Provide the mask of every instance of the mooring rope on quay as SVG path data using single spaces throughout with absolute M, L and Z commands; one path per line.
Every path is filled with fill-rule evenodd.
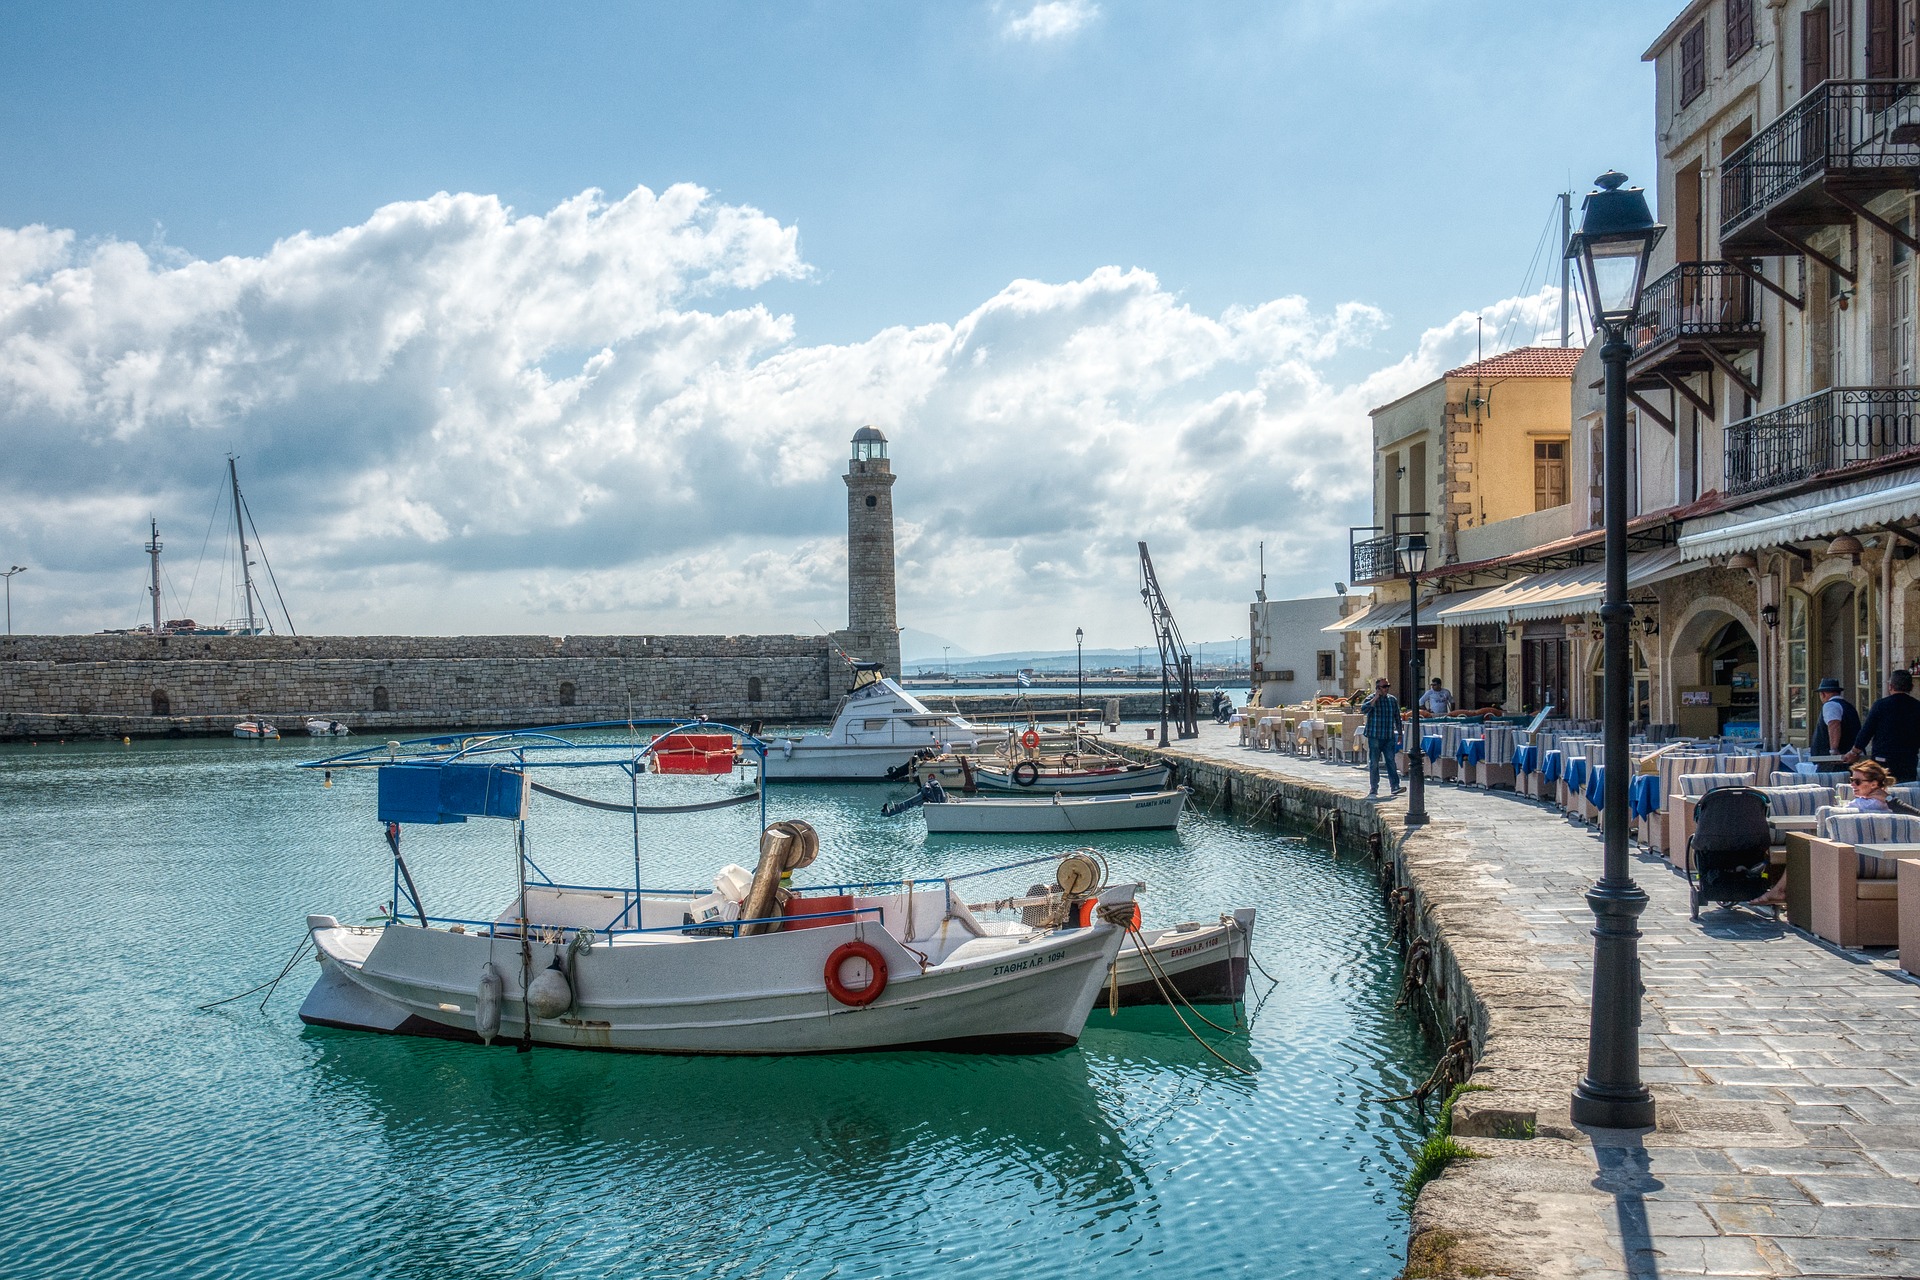
M 1585 1070 L 1593 919 L 1582 895 L 1601 868 L 1598 833 L 1537 800 L 1428 779 L 1429 823 L 1408 828 L 1405 802 L 1368 800 L 1363 767 L 1240 747 L 1234 728 L 1206 724 L 1195 741 L 1114 744 L 1134 759 L 1172 761 L 1178 782 L 1227 816 L 1331 837 L 1344 857 L 1365 847 L 1406 962 L 1398 1004 L 1418 1014 L 1441 1049 L 1434 1073 L 1409 1096 L 1433 1120 L 1456 1084 L 1451 1134 L 1477 1158 L 1455 1160 L 1421 1190 L 1413 1208 L 1406 1276 L 1920 1276 L 1920 989 L 1882 956 L 1840 950 L 1752 912 L 1713 913 L 1689 922 L 1685 882 L 1659 856 L 1637 849 L 1633 874 L 1651 900 L 1641 924 L 1645 987 L 1640 1061 L 1660 1113 L 1653 1131 L 1581 1130 L 1568 1116 L 1572 1088 Z

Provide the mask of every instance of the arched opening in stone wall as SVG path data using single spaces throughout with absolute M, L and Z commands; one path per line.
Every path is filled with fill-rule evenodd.
M 162 690 L 155 689 L 151 694 L 151 714 L 156 717 L 165 717 L 171 715 L 171 707 L 169 695 Z
M 576 704 L 576 685 L 570 681 L 562 681 L 559 686 L 558 695 L 559 705 L 569 707 Z
M 373 710 L 381 712 L 388 711 L 390 707 L 389 691 L 384 685 L 373 688 Z
M 1629 712 L 1630 719 L 1635 726 L 1644 726 L 1652 722 L 1653 701 L 1652 696 L 1653 684 L 1647 651 L 1640 635 L 1630 635 L 1629 653 L 1632 670 Z M 1605 644 L 1603 631 L 1600 639 L 1588 646 L 1590 654 L 1588 717 L 1600 720 L 1605 715 L 1604 693 Z
M 1760 717 L 1759 646 L 1743 621 L 1724 611 L 1709 607 L 1692 614 L 1676 635 L 1669 658 L 1678 732 L 1691 736 L 1713 736 L 1727 731 L 1757 736 Z
M 748 678 L 747 691 L 747 701 L 752 702 L 759 702 L 763 700 L 763 685 L 761 677 L 753 676 Z

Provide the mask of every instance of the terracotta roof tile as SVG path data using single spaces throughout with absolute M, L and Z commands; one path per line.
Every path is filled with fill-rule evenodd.
M 1582 349 L 1570 347 L 1523 347 L 1449 370 L 1444 376 L 1451 378 L 1468 377 L 1495 378 L 1570 378 L 1583 353 Z

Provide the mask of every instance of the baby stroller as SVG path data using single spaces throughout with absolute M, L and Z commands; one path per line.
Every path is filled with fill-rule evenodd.
M 1689 850 L 1690 919 L 1698 921 L 1702 903 L 1738 904 L 1764 893 L 1768 887 L 1769 851 L 1772 840 L 1767 797 L 1755 788 L 1729 787 L 1708 791 L 1698 802 Z

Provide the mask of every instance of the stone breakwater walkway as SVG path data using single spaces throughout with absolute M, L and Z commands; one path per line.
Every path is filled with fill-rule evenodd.
M 1403 880 L 1417 891 L 1419 932 L 1433 941 L 1447 1002 L 1472 1020 L 1480 1050 L 1472 1082 L 1489 1090 L 1461 1095 L 1455 1129 L 1483 1159 L 1457 1161 L 1418 1198 L 1409 1250 L 1408 1276 L 1920 1276 L 1920 990 L 1879 953 L 1842 951 L 1749 912 L 1710 912 L 1690 923 L 1685 880 L 1654 854 L 1633 850 L 1633 875 L 1652 900 L 1641 924 L 1645 998 L 1641 1058 L 1660 1116 L 1655 1131 L 1580 1130 L 1569 1122 L 1569 1093 L 1584 1068 L 1592 941 L 1584 890 L 1600 871 L 1600 838 L 1551 808 L 1510 794 L 1428 784 L 1429 825 L 1407 831 L 1404 799 L 1367 803 L 1363 769 L 1240 748 L 1237 730 L 1204 725 L 1201 738 L 1163 750 L 1199 788 L 1201 808 L 1231 779 L 1236 812 L 1340 808 L 1348 841 L 1371 824 L 1400 846 Z M 1525 1133 L 1530 1120 L 1531 1140 L 1481 1135 Z

